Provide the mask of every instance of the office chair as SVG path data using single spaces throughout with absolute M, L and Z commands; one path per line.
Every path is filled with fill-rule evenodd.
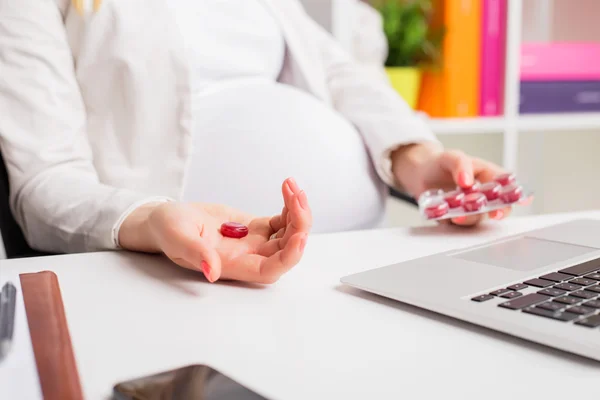
M 19 226 L 15 220 L 10 208 L 9 201 L 9 181 L 6 166 L 0 151 L 0 231 L 6 255 L 8 259 L 15 258 L 31 257 L 47 255 L 47 253 L 38 252 L 30 248 Z
M 400 200 L 408 203 L 414 206 L 418 206 L 418 202 L 412 197 L 404 193 L 399 192 L 396 190 L 392 188 L 390 188 L 390 194 L 391 196 Z

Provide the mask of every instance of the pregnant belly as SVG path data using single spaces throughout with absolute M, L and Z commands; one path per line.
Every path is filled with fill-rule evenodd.
M 271 82 L 248 84 L 194 97 L 194 144 L 184 192 L 184 200 L 223 203 L 257 215 L 273 215 L 282 209 L 281 184 L 286 177 L 293 176 L 307 193 L 314 217 L 313 232 L 327 232 L 374 227 L 382 220 L 385 209 L 386 189 L 375 173 L 363 141 L 354 127 L 329 107 L 311 96 L 292 87 Z

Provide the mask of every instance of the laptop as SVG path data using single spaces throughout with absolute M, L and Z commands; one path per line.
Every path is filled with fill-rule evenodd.
M 343 277 L 340 282 L 353 287 L 541 344 L 600 361 L 600 220 L 575 220 L 512 236 L 480 245 L 436 254 Z

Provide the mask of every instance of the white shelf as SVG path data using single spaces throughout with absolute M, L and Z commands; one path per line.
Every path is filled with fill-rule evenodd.
M 517 117 L 514 126 L 519 132 L 548 132 L 600 130 L 600 113 L 565 113 L 563 114 L 551 114 L 525 115 Z M 434 133 L 438 135 L 473 134 L 501 134 L 506 131 L 512 121 L 503 117 L 477 117 L 475 118 L 451 118 L 445 119 L 437 118 L 429 119 L 428 123 Z
M 501 134 L 505 131 L 506 121 L 504 117 L 478 117 L 476 118 L 465 118 L 429 119 L 428 123 L 433 132 L 438 135 L 451 134 Z
M 573 131 L 600 130 L 600 113 L 563 113 L 565 114 L 529 115 L 519 117 L 517 124 L 519 131 Z

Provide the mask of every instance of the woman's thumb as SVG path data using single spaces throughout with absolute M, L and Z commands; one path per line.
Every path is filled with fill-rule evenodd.
M 197 269 L 203 272 L 206 278 L 210 282 L 215 282 L 221 277 L 221 260 L 215 248 L 209 244 L 209 242 L 198 234 L 193 236 L 187 235 L 183 243 L 184 249 L 183 253 L 187 261 Z

